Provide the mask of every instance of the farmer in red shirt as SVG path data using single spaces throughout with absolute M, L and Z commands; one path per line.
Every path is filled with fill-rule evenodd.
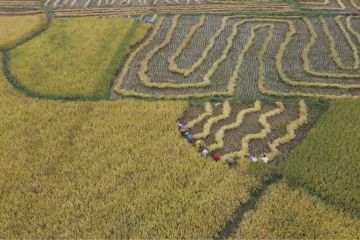
M 218 161 L 220 157 L 218 153 L 213 153 L 212 156 L 215 161 Z

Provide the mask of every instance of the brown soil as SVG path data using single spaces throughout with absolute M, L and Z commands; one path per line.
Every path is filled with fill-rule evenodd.
M 282 113 L 268 119 L 269 122 L 272 127 L 272 130 L 265 139 L 254 140 L 250 142 L 250 153 L 256 156 L 260 156 L 265 153 L 269 153 L 268 143 L 286 134 L 286 126 L 292 121 L 298 118 L 298 102 L 291 102 L 289 103 L 284 103 L 285 107 L 285 111 Z M 258 121 L 261 114 L 263 114 L 276 108 L 275 103 L 264 103 L 263 101 L 261 111 L 255 113 L 247 114 L 241 126 L 235 129 L 231 130 L 225 132 L 224 143 L 224 147 L 217 152 L 221 155 L 240 150 L 241 148 L 241 139 L 246 135 L 260 132 L 263 127 Z M 308 104 L 309 113 L 308 114 L 308 123 L 300 128 L 296 132 L 296 138 L 289 143 L 278 147 L 282 154 L 273 161 L 275 163 L 288 158 L 290 151 L 296 146 L 303 141 L 308 132 L 325 109 L 325 106 L 316 106 Z M 214 134 L 223 126 L 235 122 L 237 114 L 242 110 L 246 108 L 253 107 L 253 105 L 248 105 L 237 103 L 231 103 L 231 113 L 229 118 L 220 121 L 214 124 L 211 129 L 211 134 L 205 139 L 207 146 L 215 143 Z M 204 105 L 198 105 L 196 106 L 190 106 L 184 113 L 180 120 L 186 123 L 194 119 L 200 114 L 204 113 Z M 196 134 L 203 131 L 203 125 L 207 122 L 208 118 L 206 118 L 191 129 L 192 133 Z M 214 108 L 214 116 L 218 115 L 222 113 L 222 104 L 221 104 Z

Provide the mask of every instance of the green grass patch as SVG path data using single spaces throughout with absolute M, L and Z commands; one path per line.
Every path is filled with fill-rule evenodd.
M 114 78 L 117 71 L 130 50 L 131 45 L 141 40 L 144 36 L 150 26 L 134 22 L 130 19 L 119 18 L 101 19 L 94 17 L 90 18 L 62 19 L 56 19 L 48 30 L 36 38 L 18 47 L 10 52 L 10 71 L 20 86 L 37 96 L 70 97 L 100 99 L 106 98 L 109 93 L 110 86 Z
M 321 119 L 305 140 L 293 153 L 291 157 L 284 165 L 284 171 L 289 182 L 295 185 L 303 185 L 313 193 L 322 197 L 322 199 L 349 210 L 357 215 L 360 215 L 360 147 L 360 136 L 359 132 L 360 126 L 360 101 L 350 100 L 343 100 L 332 103 L 327 113 Z

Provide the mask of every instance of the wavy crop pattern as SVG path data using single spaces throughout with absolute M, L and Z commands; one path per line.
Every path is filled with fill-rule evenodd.
M 195 126 L 195 125 L 199 123 L 207 117 L 212 115 L 213 113 L 213 109 L 211 103 L 207 102 L 205 105 L 205 109 L 204 113 L 200 115 L 196 118 L 192 120 L 186 124 L 186 127 L 190 129 L 191 128 Z
M 288 143 L 296 137 L 296 130 L 303 125 L 307 123 L 308 119 L 308 109 L 306 104 L 304 101 L 300 101 L 299 104 L 299 117 L 295 120 L 290 122 L 286 127 L 286 134 L 276 139 L 272 142 L 268 144 L 268 145 L 271 150 L 271 152 L 267 154 L 268 158 L 272 160 L 279 155 L 280 155 L 280 151 L 278 149 L 279 146 Z
M 223 109 L 222 114 L 209 118 L 203 128 L 203 131 L 200 133 L 194 135 L 195 140 L 196 139 L 205 138 L 210 135 L 210 131 L 212 126 L 216 123 L 221 120 L 227 119 L 230 115 L 231 111 L 230 103 L 227 101 L 225 101 L 223 105 Z
M 203 16 L 184 16 L 180 18 L 194 18 L 195 22 L 188 30 L 183 30 L 183 24 L 179 24 L 179 14 L 165 22 L 163 18 L 157 20 L 152 33 L 134 52 L 129 58 L 116 81 L 114 89 L 120 95 L 156 98 L 175 99 L 201 98 L 215 96 L 244 96 L 242 89 L 253 89 L 245 93 L 255 98 L 264 95 L 287 97 L 305 97 L 335 99 L 346 98 L 359 98 L 360 94 L 359 74 L 360 59 L 359 55 L 360 35 L 356 17 L 351 16 L 319 17 L 299 17 L 269 18 L 233 16 L 208 18 Z M 201 49 L 197 49 L 198 55 L 194 56 L 187 54 L 188 67 L 180 68 L 175 61 L 186 51 L 190 52 L 199 40 L 203 43 Z M 200 39 L 193 37 L 200 28 L 213 28 L 214 34 Z M 176 39 L 181 44 L 174 51 L 169 47 Z M 322 58 L 334 63 L 324 64 L 312 58 L 318 59 Z M 250 56 L 249 51 L 258 53 L 256 58 Z M 155 59 L 157 55 L 166 61 L 159 62 Z M 178 31 L 185 31 L 185 34 L 177 34 L 175 40 L 174 34 Z M 298 34 L 305 30 L 305 37 L 300 38 Z M 298 54 L 294 54 L 293 47 L 298 46 L 297 50 Z M 329 27 L 328 21 L 334 22 L 334 26 Z M 214 25 L 214 20 L 221 23 Z M 251 74 L 247 69 L 253 69 Z
M 214 116 L 209 102 L 205 103 L 205 112 L 198 113 L 200 106 L 192 106 L 183 114 L 186 120 L 194 110 L 198 115 L 195 119 L 189 121 L 188 126 L 191 127 L 193 132 L 197 132 L 194 136 L 195 139 L 204 139 L 209 151 L 221 153 L 222 159 L 231 158 L 235 158 L 243 161 L 247 156 L 252 155 L 259 157 L 265 154 L 271 161 L 278 158 L 283 159 L 293 147 L 300 142 L 304 135 L 303 132 L 309 129 L 303 127 L 309 123 L 309 117 L 310 112 L 307 105 L 303 99 L 296 103 L 287 103 L 286 108 L 283 102 L 276 102 L 273 104 L 256 101 L 253 107 L 249 107 L 236 103 L 230 103 L 228 100 L 223 103 L 222 113 Z M 316 107 L 312 107 L 312 123 L 318 116 Z M 278 149 L 281 147 L 282 152 Z
M 215 139 L 216 143 L 209 146 L 208 148 L 210 151 L 214 151 L 223 147 L 224 145 L 224 140 L 225 132 L 238 127 L 242 124 L 244 119 L 247 114 L 253 113 L 261 110 L 261 105 L 260 101 L 256 101 L 254 105 L 254 107 L 245 109 L 240 111 L 237 115 L 236 120 L 233 124 L 225 125 L 219 129 L 219 130 L 215 135 Z
M 249 134 L 242 138 L 241 143 L 241 150 L 237 152 L 230 153 L 224 156 L 224 158 L 227 157 L 237 157 L 241 159 L 244 159 L 250 152 L 249 145 L 251 140 L 252 141 L 258 139 L 262 139 L 266 138 L 267 134 L 271 132 L 271 126 L 268 122 L 268 118 L 270 118 L 281 113 L 285 110 L 284 104 L 280 102 L 276 102 L 277 108 L 271 111 L 265 113 L 260 116 L 259 121 L 261 124 L 263 128 L 260 132 L 252 134 Z

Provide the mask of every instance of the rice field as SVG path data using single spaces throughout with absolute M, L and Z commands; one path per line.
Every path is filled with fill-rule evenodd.
M 236 208 L 246 202 L 268 177 L 255 175 L 245 167 L 231 170 L 226 165 L 205 161 L 181 138 L 174 127 L 176 120 L 187 107 L 187 103 L 183 101 L 167 101 L 151 102 L 135 100 L 112 101 L 90 101 L 68 102 L 37 99 L 24 96 L 9 83 L 2 71 L 3 67 L 0 60 L 0 209 L 0 238 L 102 238 L 106 237 L 121 238 L 148 238 L 155 237 L 172 238 L 179 237 L 188 238 L 213 237 L 217 234 Z M 20 39 L 31 29 L 24 23 L 23 32 L 19 32 Z M 1 44 L 9 44 L 12 37 L 9 30 L 9 40 L 2 40 Z M 6 29 L 9 25 L 0 27 Z
M 292 188 L 283 181 L 271 186 L 259 201 L 255 210 L 251 210 L 245 215 L 242 223 L 239 227 L 239 231 L 233 235 L 233 239 L 262 239 L 266 238 L 271 239 L 331 239 L 356 239 L 360 237 L 360 224 L 358 219 L 350 214 L 340 210 L 337 210 L 325 204 L 315 197 L 309 195 L 306 191 Z
M 360 237 L 358 171 L 360 72 L 360 33 L 359 0 L 242 1 L 234 0 L 56 0 L 34 1 L 2 0 L 0 7 L 0 239 L 77 238 L 150 239 L 154 238 L 219 239 L 284 239 L 347 239 Z M 196 143 L 189 143 L 177 128 L 180 121 L 191 132 L 195 141 L 202 139 L 209 152 L 219 154 L 220 160 L 202 156 Z M 266 164 L 261 158 L 265 154 L 269 160 Z M 259 161 L 250 160 L 249 156 L 255 156 Z M 228 164 L 233 157 L 237 164 Z

